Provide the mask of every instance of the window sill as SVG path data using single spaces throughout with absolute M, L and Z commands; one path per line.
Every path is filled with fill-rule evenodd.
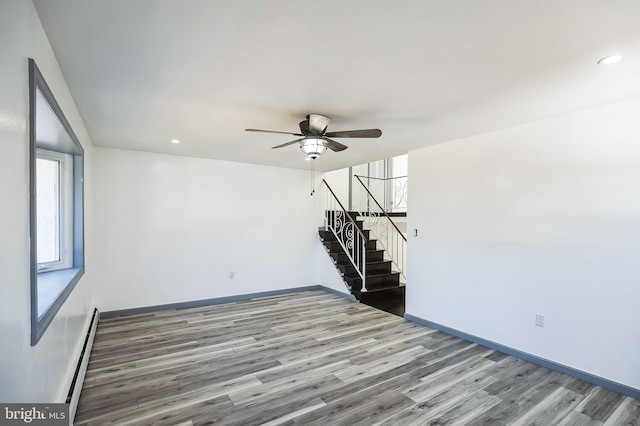
M 42 272 L 37 275 L 37 299 L 38 303 L 37 310 L 39 320 L 46 313 L 59 298 L 62 299 L 62 304 L 67 297 L 62 298 L 60 297 L 65 290 L 72 282 L 77 281 L 76 276 L 78 279 L 83 268 L 69 268 L 60 270 L 46 272 Z

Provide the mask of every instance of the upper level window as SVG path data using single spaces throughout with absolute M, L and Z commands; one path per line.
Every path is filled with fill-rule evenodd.
M 30 226 L 31 248 L 31 342 L 33 346 L 37 343 L 84 273 L 83 187 L 84 150 L 76 137 L 34 61 L 29 59 L 30 127 Z

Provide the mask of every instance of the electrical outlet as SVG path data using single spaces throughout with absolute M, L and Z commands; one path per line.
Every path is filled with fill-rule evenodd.
M 536 314 L 535 321 L 536 326 L 543 327 L 544 327 L 544 316 L 539 314 Z
M 229 276 L 230 279 L 234 279 L 235 277 L 235 272 L 231 272 L 230 271 Z

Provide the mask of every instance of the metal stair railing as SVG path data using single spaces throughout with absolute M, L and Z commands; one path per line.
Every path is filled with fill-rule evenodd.
M 408 176 L 403 176 L 384 178 L 357 175 L 354 177 L 359 177 L 361 182 L 365 184 L 372 196 L 378 200 L 380 205 L 384 207 L 385 211 L 389 213 L 406 213 L 407 209 L 407 192 Z M 363 180 L 367 183 L 362 182 Z
M 362 231 L 357 225 L 355 221 L 340 202 L 333 191 L 323 178 L 324 189 L 326 194 L 324 209 L 324 224 L 325 230 L 330 230 L 343 249 L 352 264 L 355 268 L 362 281 L 362 285 L 361 292 L 366 292 L 366 249 L 367 239 Z
M 356 209 L 358 214 L 363 220 L 366 227 L 370 232 L 374 236 L 385 250 L 386 254 L 390 259 L 406 284 L 406 264 L 407 240 L 405 236 L 389 216 L 385 210 L 371 193 L 359 175 L 355 175 L 355 177 L 361 185 L 364 191 L 360 191 L 361 195 L 364 199 L 357 203 Z

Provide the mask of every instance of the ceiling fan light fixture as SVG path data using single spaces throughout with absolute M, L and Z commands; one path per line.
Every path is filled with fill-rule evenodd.
M 599 60 L 598 63 L 600 65 L 608 65 L 616 63 L 622 60 L 627 56 L 623 54 L 617 54 L 613 55 L 607 56 Z
M 347 130 L 327 132 L 327 128 L 331 118 L 318 114 L 308 114 L 306 120 L 299 122 L 300 133 L 255 129 L 250 128 L 245 130 L 249 132 L 255 132 L 285 134 L 302 137 L 301 138 L 271 147 L 273 149 L 281 148 L 298 143 L 307 160 L 315 159 L 325 153 L 327 149 L 337 152 L 343 151 L 349 147 L 332 139 L 333 138 L 377 138 L 382 135 L 382 131 L 378 129 Z
M 306 138 L 300 143 L 300 147 L 302 151 L 307 157 L 307 158 L 314 159 L 325 153 L 327 148 L 323 139 L 317 138 Z

